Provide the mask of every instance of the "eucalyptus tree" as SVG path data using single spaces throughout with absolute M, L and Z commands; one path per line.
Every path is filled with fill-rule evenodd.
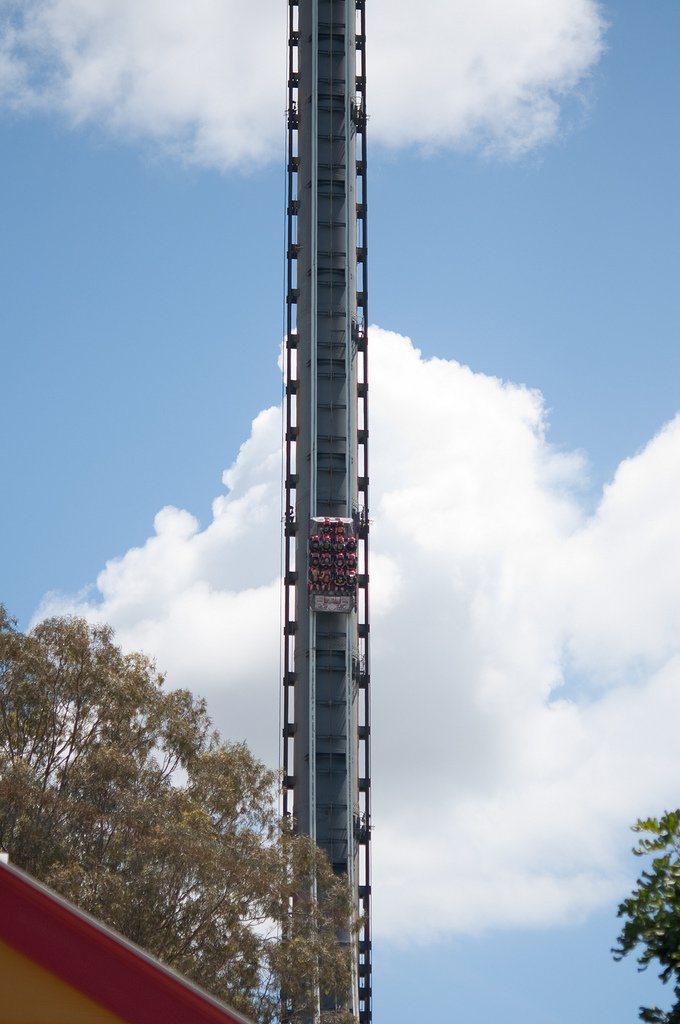
M 220 998 L 265 1024 L 308 1019 L 316 981 L 341 1004 L 350 985 L 349 955 L 336 936 L 346 932 L 351 903 L 347 889 L 309 839 L 294 834 L 276 811 L 278 776 L 255 758 L 245 745 L 225 742 L 214 728 L 204 702 L 185 690 L 168 690 L 152 661 L 140 653 L 124 654 L 114 641 L 111 628 L 75 618 L 49 618 L 24 635 L 0 605 L 0 845 L 10 852 L 13 862 Z M 292 1017 L 281 1010 L 281 991 L 295 1010 Z M 312 901 L 309 879 L 314 872 L 319 882 Z M 336 1012 L 325 1019 L 342 1024 L 344 1015 Z

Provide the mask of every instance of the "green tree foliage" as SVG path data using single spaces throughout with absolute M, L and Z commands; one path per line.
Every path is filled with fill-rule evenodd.
M 650 1024 L 680 1024 L 680 810 L 665 813 L 660 819 L 639 820 L 632 830 L 642 835 L 633 851 L 636 856 L 652 856 L 651 868 L 643 871 L 632 894 L 619 907 L 618 916 L 626 920 L 618 939 L 619 945 L 612 950 L 615 959 L 619 960 L 637 948 L 643 947 L 637 958 L 642 971 L 655 960 L 661 968 L 659 976 L 664 983 L 673 982 L 675 1002 L 670 1011 L 665 1012 L 655 1007 L 640 1007 L 639 1019 Z
M 152 662 L 141 654 L 125 654 L 114 644 L 111 629 L 76 619 L 52 618 L 22 635 L 0 605 L 0 843 L 18 865 L 212 993 L 265 1024 L 281 1019 L 280 991 L 297 1007 L 292 1022 L 305 1019 L 319 980 L 322 990 L 345 1002 L 350 979 L 347 951 L 336 939 L 349 920 L 350 902 L 346 885 L 334 876 L 326 860 L 308 839 L 293 835 L 274 811 L 278 777 L 252 756 L 245 745 L 224 742 L 213 728 L 204 703 L 183 690 L 167 692 Z M 348 1015 L 338 1012 L 325 1015 L 327 1021 L 342 1024 Z M 309 879 L 315 874 L 319 885 L 312 906 Z

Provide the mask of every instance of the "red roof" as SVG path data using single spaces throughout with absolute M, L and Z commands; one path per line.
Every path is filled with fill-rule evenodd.
M 0 940 L 130 1024 L 250 1024 L 247 1019 L 213 998 L 127 941 L 12 865 L 0 863 Z

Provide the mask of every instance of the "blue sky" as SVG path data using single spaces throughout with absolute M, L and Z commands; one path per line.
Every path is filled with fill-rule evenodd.
M 648 444 L 679 411 L 677 50 L 680 9 L 674 1 L 603 3 L 604 36 L 595 43 L 592 3 L 518 2 L 514 14 L 527 40 L 536 24 L 556 35 L 548 70 L 532 71 L 533 49 L 522 55 L 513 104 L 505 51 L 514 52 L 502 3 L 486 0 L 468 33 L 453 3 L 438 38 L 411 41 L 410 61 L 432 60 L 431 93 L 402 95 L 385 70 L 397 30 L 374 2 L 370 179 L 370 320 L 378 325 L 371 383 L 374 397 L 376 848 L 375 1024 L 414 1018 L 533 1024 L 620 1024 L 657 988 L 653 979 L 611 962 L 616 903 L 635 878 L 628 823 L 678 801 L 678 757 L 671 725 L 677 708 L 679 547 L 672 521 L 680 458 L 677 426 Z M 34 20 L 21 24 L 16 3 L 0 3 L 5 33 L 0 63 L 2 348 L 4 369 L 0 597 L 25 627 L 40 608 L 106 616 L 127 645 L 149 650 L 174 682 L 207 694 L 221 729 L 276 757 L 277 412 L 254 417 L 279 402 L 278 348 L 282 332 L 283 120 L 266 69 L 222 116 L 214 92 L 235 84 L 206 58 L 206 90 L 185 70 L 150 96 L 111 77 L 81 77 L 74 53 L 107 51 L 110 68 L 131 45 L 154 73 L 164 62 L 162 14 L 126 23 L 128 5 L 57 0 L 50 22 L 41 3 L 24 5 Z M 449 68 L 482 52 L 491 100 Z M 213 0 L 203 0 L 188 17 L 168 2 L 167 15 L 220 26 Z M 74 11 L 88 24 L 78 51 L 65 33 Z M 458 101 L 447 107 L 434 85 L 450 72 Z M 540 120 L 548 95 L 560 117 Z M 573 37 L 557 31 L 582 15 Z M 180 37 L 201 44 L 193 23 Z M 402 546 L 416 533 L 418 552 Z

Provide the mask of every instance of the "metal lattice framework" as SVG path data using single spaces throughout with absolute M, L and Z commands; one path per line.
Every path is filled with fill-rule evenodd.
M 283 734 L 284 814 L 292 815 L 297 831 L 312 836 L 328 855 L 336 873 L 348 876 L 361 925 L 353 955 L 355 982 L 352 1009 L 358 1022 L 371 1022 L 370 845 L 370 731 L 368 437 L 365 0 L 288 0 L 287 309 L 285 360 L 285 445 Z M 343 602 L 310 600 L 310 532 L 312 523 L 344 523 L 356 544 L 356 577 L 344 596 L 349 611 L 320 610 Z

